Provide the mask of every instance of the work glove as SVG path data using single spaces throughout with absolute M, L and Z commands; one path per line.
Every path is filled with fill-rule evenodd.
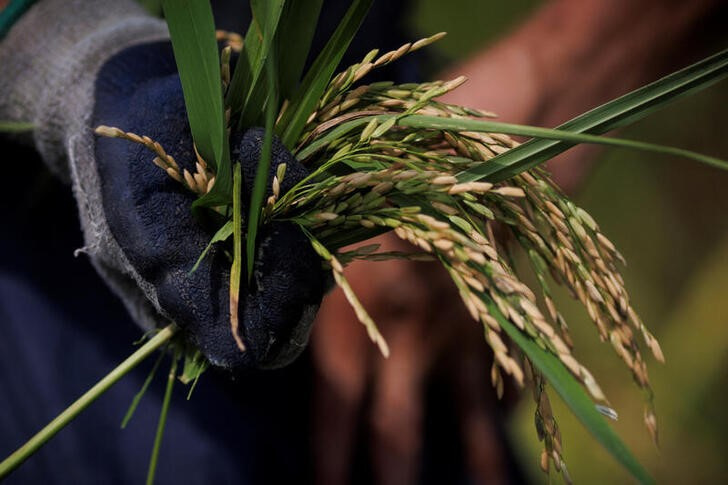
M 92 130 L 99 125 L 113 126 L 157 140 L 182 168 L 194 172 L 196 161 L 182 91 L 165 24 L 146 15 L 132 0 L 73 1 L 44 0 L 31 7 L 0 44 L 0 119 L 34 122 L 33 141 L 51 170 L 73 185 L 86 245 L 78 251 L 87 254 L 98 272 L 123 301 L 135 321 L 146 330 L 173 321 L 214 365 L 231 369 L 243 367 L 269 368 L 283 366 L 298 356 L 307 343 L 311 325 L 326 286 L 320 260 L 298 228 L 290 223 L 272 223 L 259 229 L 253 278 L 241 280 L 238 337 L 246 346 L 242 352 L 231 330 L 229 307 L 230 260 L 221 247 L 215 246 L 194 272 L 190 271 L 217 229 L 194 217 L 190 208 L 196 196 L 151 162 L 155 155 L 142 146 L 122 139 L 96 138 Z M 246 208 L 260 155 L 264 130 L 255 128 L 231 135 L 230 157 L 243 166 L 243 204 Z M 306 170 L 275 138 L 268 184 L 280 163 L 287 167 L 280 191 L 284 192 L 306 176 Z

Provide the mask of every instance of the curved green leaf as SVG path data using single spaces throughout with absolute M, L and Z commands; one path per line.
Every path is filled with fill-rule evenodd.
M 153 379 L 160 364 L 164 356 L 164 351 L 161 351 L 158 357 L 140 389 L 135 395 L 121 423 L 120 427 L 124 430 L 133 416 L 142 398 L 146 392 Z
M 309 156 L 332 140 L 374 119 L 381 121 L 397 118 L 396 125 L 422 129 L 431 129 L 486 132 L 533 137 L 545 142 L 553 143 L 557 142 L 568 143 L 572 146 L 578 143 L 596 144 L 680 156 L 691 159 L 719 168 L 728 170 L 728 162 L 720 159 L 684 149 L 632 140 L 571 132 L 560 129 L 552 129 L 484 120 L 466 119 L 419 115 L 373 115 L 359 118 L 339 125 L 330 132 L 310 144 L 303 150 L 297 154 L 297 159 L 302 160 Z M 481 172 L 501 157 L 517 150 L 520 146 L 491 159 L 472 169 L 458 174 L 458 179 L 463 182 L 473 180 L 473 174 Z M 510 175 L 514 175 L 525 169 L 521 169 Z M 476 176 L 478 180 L 486 176 Z M 487 180 L 492 181 L 491 176 L 487 176 Z M 496 181 L 503 180 L 499 177 Z
M 206 247 L 200 255 L 195 263 L 189 272 L 190 275 L 195 272 L 204 258 L 205 258 L 215 243 L 224 241 L 228 239 L 233 233 L 233 220 L 229 220 L 215 233 Z
M 218 48 L 215 36 L 215 28 L 210 3 L 204 0 L 163 0 L 162 5 L 170 34 L 174 53 L 181 81 L 189 123 L 194 141 L 200 154 L 216 171 L 216 182 L 211 192 L 196 201 L 194 207 L 224 205 L 230 201 L 232 185 L 227 132 L 225 128 Z
M 164 395 L 153 446 L 149 464 L 146 482 L 147 485 L 153 485 L 155 476 L 158 459 L 167 419 L 168 412 L 170 405 L 173 386 L 176 379 L 179 355 L 179 351 L 175 350 L 172 357 L 172 364 L 168 376 Z
M 728 76 L 728 50 L 724 50 L 712 56 L 594 109 L 559 126 L 558 129 L 579 133 L 601 134 L 638 120 L 679 98 L 703 89 Z M 567 141 L 541 140 L 529 141 L 490 160 L 486 163 L 463 172 L 458 177 L 463 181 L 473 181 L 485 179 L 496 182 L 507 179 L 516 174 L 540 164 L 572 147 L 574 143 Z
M 278 50 L 278 75 L 281 99 L 292 99 L 304 68 L 310 50 L 311 44 L 316 28 L 323 0 L 288 0 L 281 18 L 280 32 L 276 39 Z
M 553 354 L 545 350 L 524 334 L 501 314 L 497 306 L 484 295 L 483 300 L 486 304 L 490 313 L 516 345 L 522 350 L 545 377 L 575 415 L 603 447 L 641 483 L 646 484 L 653 483 L 653 479 L 632 454 L 616 433 L 609 425 L 586 392 L 575 378 Z
M 246 242 L 247 269 L 248 281 L 252 276 L 255 257 L 256 238 L 259 220 L 267 183 L 271 159 L 272 144 L 278 94 L 275 82 L 276 78 L 276 66 L 274 52 L 270 53 L 267 63 L 267 74 L 269 99 L 266 105 L 265 120 L 265 130 L 261 152 L 261 157 L 258 163 L 253 189 L 250 200 L 249 216 L 248 220 Z
M 306 74 L 298 90 L 277 126 L 277 132 L 285 146 L 292 148 L 299 138 L 308 118 L 315 108 L 320 98 L 369 9 L 373 0 L 354 0 L 351 4 L 344 17 L 328 42 Z
M 265 70 L 269 56 L 273 55 L 276 44 L 275 40 L 280 20 L 285 4 L 285 0 L 255 0 L 251 2 L 254 18 L 251 28 L 257 29 L 260 36 L 259 47 L 254 54 L 251 50 L 245 50 L 247 60 L 250 64 L 250 79 L 244 104 L 241 109 L 239 127 L 243 129 L 247 127 L 260 125 L 265 119 L 263 107 L 268 99 L 275 105 L 277 101 L 273 100 L 269 88 L 270 84 L 266 78 Z M 278 106 L 274 106 L 277 112 Z M 233 106 L 233 111 L 237 108 Z
M 728 162 L 712 157 L 684 149 L 626 139 L 579 133 L 561 129 L 553 129 L 482 120 L 450 118 L 418 115 L 407 115 L 402 117 L 397 121 L 398 125 L 419 128 L 450 130 L 489 132 L 532 137 L 548 141 L 552 143 L 556 141 L 572 145 L 582 143 L 597 144 L 685 157 L 719 168 L 728 170 Z M 459 180 L 464 181 L 471 180 L 469 174 L 478 170 L 480 166 L 458 175 Z M 483 162 L 482 166 L 490 166 L 496 158 Z M 492 175 L 487 180 L 493 181 Z M 518 146 L 508 152 L 516 150 Z

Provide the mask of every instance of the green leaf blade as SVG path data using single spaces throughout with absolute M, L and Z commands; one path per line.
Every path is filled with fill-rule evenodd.
M 162 351 L 153 366 L 140 389 L 134 397 L 124 417 L 120 426 L 123 429 L 125 429 L 135 412 L 142 398 L 145 394 L 154 377 L 159 366 L 165 354 Z
M 308 118 L 315 108 L 329 81 L 367 13 L 373 0 L 354 0 L 336 30 L 307 73 L 284 115 L 277 126 L 277 131 L 284 145 L 291 149 L 298 140 Z
M 228 239 L 233 233 L 233 222 L 234 221 L 230 220 L 223 225 L 213 236 L 208 244 L 204 250 L 200 255 L 195 263 L 189 272 L 190 275 L 195 272 L 198 268 L 200 264 L 204 259 L 212 248 L 215 243 L 224 241 Z
M 172 40 L 173 49 L 182 85 L 191 130 L 199 152 L 206 161 L 218 162 L 222 157 L 223 125 L 222 96 L 219 67 L 219 58 L 215 35 L 214 20 L 209 2 L 202 0 L 164 0 L 162 4 Z
M 276 45 L 275 38 L 285 4 L 285 0 L 253 0 L 251 4 L 256 24 L 262 27 L 261 33 L 262 37 L 256 57 L 252 59 L 251 70 L 251 78 L 247 94 L 241 110 L 239 126 L 242 129 L 259 125 L 264 118 L 260 113 L 264 113 L 263 107 L 270 98 L 271 94 L 268 89 L 269 85 L 264 72 L 268 61 L 268 57 L 272 55 Z
M 672 101 L 703 89 L 727 77 L 728 73 L 728 50 L 724 50 L 710 57 L 594 109 L 559 126 L 558 129 L 578 133 L 602 134 L 640 119 L 660 109 Z M 565 141 L 547 140 L 531 140 L 490 160 L 486 163 L 460 174 L 459 179 L 465 182 L 486 179 L 498 182 L 540 164 L 572 147 L 573 143 Z
M 169 29 L 174 53 L 181 81 L 187 114 L 194 142 L 200 154 L 216 170 L 216 182 L 211 192 L 196 201 L 194 207 L 222 205 L 229 202 L 231 189 L 231 170 L 229 158 L 229 150 L 224 120 L 222 92 L 220 77 L 219 57 L 212 12 L 209 2 L 202 0 L 162 0 L 162 6 Z
M 597 409 L 594 403 L 579 383 L 569 372 L 556 356 L 540 347 L 532 340 L 524 334 L 501 314 L 497 306 L 486 298 L 484 298 L 489 311 L 496 319 L 501 327 L 517 346 L 522 350 L 545 377 L 575 415 L 600 444 L 642 484 L 653 484 L 654 480 L 634 456 Z
M 149 465 L 146 482 L 147 485 L 153 485 L 160 451 L 168 414 L 174 382 L 176 378 L 179 355 L 178 351 L 175 351 L 172 357 L 172 362 L 167 381 L 158 423 L 151 455 Z
M 262 40 L 262 32 L 253 18 L 243 42 L 243 50 L 237 60 L 233 73 L 225 98 L 225 105 L 231 108 L 231 119 L 237 119 L 242 111 L 247 93 L 246 89 L 248 89 L 251 83 L 252 73 L 252 66 L 258 49 Z
M 233 247 L 233 262 L 231 267 L 229 284 L 231 327 L 232 333 L 242 350 L 242 346 L 238 334 L 238 312 L 242 266 L 242 209 L 241 205 L 242 189 L 242 169 L 240 163 L 235 163 L 233 171 Z
M 489 132 L 532 137 L 545 142 L 566 144 L 570 146 L 583 143 L 610 146 L 685 157 L 718 168 L 728 170 L 728 162 L 688 150 L 674 147 L 612 137 L 608 137 L 570 131 L 559 128 L 553 129 L 491 121 L 437 117 L 437 116 L 409 115 L 400 118 L 396 124 L 410 127 L 448 130 Z M 485 167 L 493 165 L 497 157 L 485 162 L 480 166 L 457 175 L 461 182 L 470 181 L 470 173 Z M 499 181 L 504 179 L 488 177 L 488 181 Z M 510 151 L 518 150 L 518 146 Z
M 257 233 L 261 210 L 266 189 L 271 161 L 273 134 L 275 119 L 277 112 L 277 104 L 278 94 L 275 82 L 276 74 L 275 56 L 271 52 L 267 64 L 267 74 L 269 98 L 266 108 L 266 115 L 265 130 L 261 152 L 261 157 L 258 163 L 253 189 L 251 196 L 246 241 L 247 271 L 248 281 L 252 276 L 255 259 L 255 253 Z
M 333 139 L 369 122 L 372 118 L 382 122 L 391 122 L 396 119 L 397 126 L 424 129 L 436 129 L 446 131 L 469 131 L 499 133 L 532 137 L 542 142 L 555 143 L 566 143 L 570 146 L 581 143 L 596 144 L 685 157 L 724 170 L 728 170 L 728 162 L 723 160 L 680 148 L 625 139 L 573 132 L 561 129 L 552 129 L 492 121 L 420 115 L 371 115 L 343 123 L 307 146 L 296 155 L 299 160 L 303 160 Z M 483 179 L 487 177 L 489 181 L 500 181 L 504 178 L 493 175 L 503 164 L 497 163 L 504 156 L 519 149 L 522 145 L 508 151 L 458 175 L 458 181 L 463 182 Z M 506 179 L 526 169 L 519 169 L 505 177 Z
M 276 39 L 278 56 L 278 83 L 280 90 L 281 99 L 291 99 L 302 74 L 308 56 L 318 20 L 323 0 L 288 0 L 281 19 L 280 32 Z

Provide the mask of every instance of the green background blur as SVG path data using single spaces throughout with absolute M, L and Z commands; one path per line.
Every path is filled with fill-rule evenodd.
M 660 431 L 660 449 L 655 448 L 642 422 L 642 395 L 609 345 L 600 343 L 586 312 L 563 293 L 558 301 L 573 333 L 577 357 L 592 370 L 619 415 L 615 429 L 659 483 L 723 483 L 728 477 L 728 223 L 728 174 L 686 160 L 622 150 L 603 151 L 575 201 L 591 213 L 629 261 L 623 273 L 635 307 L 660 341 L 668 362 L 663 366 L 649 357 L 648 364 L 655 393 Z M 463 57 L 506 33 L 541 2 L 530 0 L 504 2 L 475 0 L 418 0 L 412 16 L 412 28 L 423 35 L 445 30 L 450 34 L 438 45 L 451 58 Z M 673 145 L 728 159 L 728 81 L 724 81 L 701 93 L 677 102 L 657 114 L 620 132 L 622 137 Z M 578 483 L 631 483 L 631 479 L 576 421 L 553 391 L 552 403 L 563 437 L 564 455 L 572 478 Z M 533 425 L 534 407 L 530 399 L 523 399 L 509 425 L 510 434 L 525 471 L 536 484 L 549 482 L 537 465 L 541 449 Z

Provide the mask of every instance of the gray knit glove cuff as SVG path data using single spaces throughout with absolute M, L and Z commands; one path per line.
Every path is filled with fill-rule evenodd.
M 13 27 L 0 46 L 0 121 L 31 121 L 35 126 L 32 136 L 34 144 L 51 170 L 73 186 L 86 245 L 81 251 L 89 255 L 93 264 L 105 280 L 122 299 L 134 319 L 144 328 L 154 327 L 159 309 L 155 288 L 138 275 L 128 261 L 109 228 L 103 209 L 100 190 L 101 184 L 94 160 L 94 136 L 90 125 L 94 104 L 94 87 L 97 73 L 106 60 L 122 50 L 131 46 L 169 38 L 165 23 L 149 16 L 134 0 L 40 0 Z
M 50 168 L 65 180 L 70 180 L 68 157 L 72 138 L 82 138 L 86 147 L 93 142 L 89 124 L 93 106 L 94 85 L 96 74 L 103 63 L 117 52 L 133 45 L 169 38 L 164 22 L 149 16 L 134 0 L 40 0 L 13 27 L 0 45 L 0 121 L 32 121 L 35 126 L 33 137 L 36 147 Z
M 145 329 L 173 320 L 214 365 L 231 369 L 247 367 L 271 368 L 287 364 L 302 352 L 326 285 L 321 261 L 297 226 L 287 222 L 272 223 L 260 228 L 252 282 L 241 281 L 238 325 L 231 325 L 229 279 L 230 265 L 223 248 L 213 248 L 193 273 L 189 273 L 215 231 L 188 210 L 195 197 L 151 163 L 144 148 L 119 139 L 94 138 L 92 125 L 107 124 L 145 134 L 161 143 L 183 168 L 193 169 L 196 160 L 185 110 L 184 98 L 169 42 L 154 42 L 168 37 L 163 24 L 146 16 L 131 0 L 90 2 L 47 0 L 35 5 L 0 44 L 0 73 L 0 119 L 33 121 L 35 145 L 51 168 L 72 183 L 86 242 L 83 250 L 108 284 L 117 292 L 136 321 Z M 250 194 L 263 140 L 262 128 L 231 134 L 231 157 L 241 164 Z M 295 184 L 309 173 L 277 139 L 273 142 L 270 181 L 278 163 L 287 164 L 285 184 Z

